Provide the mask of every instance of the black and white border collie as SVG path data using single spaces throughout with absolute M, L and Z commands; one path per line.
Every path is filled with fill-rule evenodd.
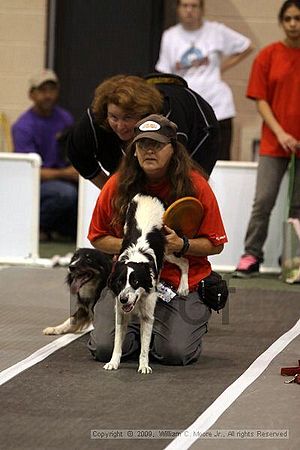
M 65 321 L 59 325 L 45 328 L 42 332 L 46 335 L 73 333 L 85 330 L 92 323 L 94 306 L 100 296 L 101 291 L 105 287 L 112 268 L 112 259 L 107 255 L 98 250 L 89 248 L 80 248 L 74 254 L 69 264 L 66 282 L 70 289 L 71 301 L 75 299 L 76 305 L 76 311 Z
M 116 299 L 115 312 L 115 337 L 113 353 L 110 361 L 103 367 L 107 370 L 118 369 L 122 353 L 122 345 L 126 332 L 128 323 L 131 315 L 136 314 L 140 320 L 141 349 L 140 354 L 138 372 L 145 374 L 151 373 L 152 369 L 149 365 L 149 350 L 154 318 L 154 311 L 157 299 L 157 286 L 164 258 L 180 267 L 181 271 L 181 282 L 177 293 L 183 295 L 188 295 L 188 260 L 184 258 L 178 258 L 173 255 L 165 255 L 165 246 L 166 242 L 163 230 L 163 219 L 164 207 L 159 198 L 137 194 L 130 203 L 128 207 L 124 229 L 124 237 L 119 258 L 109 279 L 108 285 L 115 295 Z

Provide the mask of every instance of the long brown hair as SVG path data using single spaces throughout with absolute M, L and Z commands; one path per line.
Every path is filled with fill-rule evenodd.
M 92 104 L 92 110 L 99 125 L 111 130 L 107 120 L 107 107 L 109 103 L 113 103 L 123 109 L 124 111 L 137 117 L 137 120 L 154 113 L 161 113 L 163 106 L 163 99 L 159 91 L 153 86 L 147 83 L 144 79 L 137 76 L 127 75 L 116 75 L 104 81 L 96 88 Z
M 143 194 L 147 194 L 146 189 L 147 181 L 146 176 L 135 155 L 135 151 L 136 143 L 129 144 L 120 164 L 118 171 L 118 182 L 116 194 L 112 201 L 113 209 L 113 215 L 112 226 L 123 226 L 125 222 L 125 218 L 128 204 L 137 193 Z M 174 152 L 170 161 L 166 177 L 170 185 L 170 196 L 168 200 L 162 199 L 167 207 L 177 199 L 187 196 L 195 196 L 195 190 L 190 176 L 191 170 L 196 170 L 207 179 L 208 177 L 200 166 L 192 160 L 183 144 L 178 142 L 172 143 Z

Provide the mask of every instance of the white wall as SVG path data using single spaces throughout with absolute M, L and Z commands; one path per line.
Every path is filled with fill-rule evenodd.
M 27 96 L 28 90 L 28 80 L 31 75 L 44 67 L 46 39 L 46 0 L 0 0 L 0 98 L 1 112 L 5 112 L 8 118 L 10 123 L 13 123 L 19 115 L 22 112 L 31 104 Z

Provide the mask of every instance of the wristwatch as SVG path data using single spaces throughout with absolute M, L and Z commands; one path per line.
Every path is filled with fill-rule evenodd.
M 183 245 L 182 249 L 178 252 L 175 252 L 174 255 L 179 258 L 185 255 L 188 250 L 190 246 L 190 243 L 188 238 L 184 235 L 182 237 L 183 241 Z

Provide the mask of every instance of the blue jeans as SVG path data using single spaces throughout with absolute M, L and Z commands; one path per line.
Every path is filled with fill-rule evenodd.
M 77 221 L 77 213 L 78 191 L 77 186 L 73 183 L 61 180 L 49 180 L 41 183 L 40 200 L 40 230 L 47 232 L 55 231 L 65 236 L 69 236 L 75 239 L 76 237 Z

